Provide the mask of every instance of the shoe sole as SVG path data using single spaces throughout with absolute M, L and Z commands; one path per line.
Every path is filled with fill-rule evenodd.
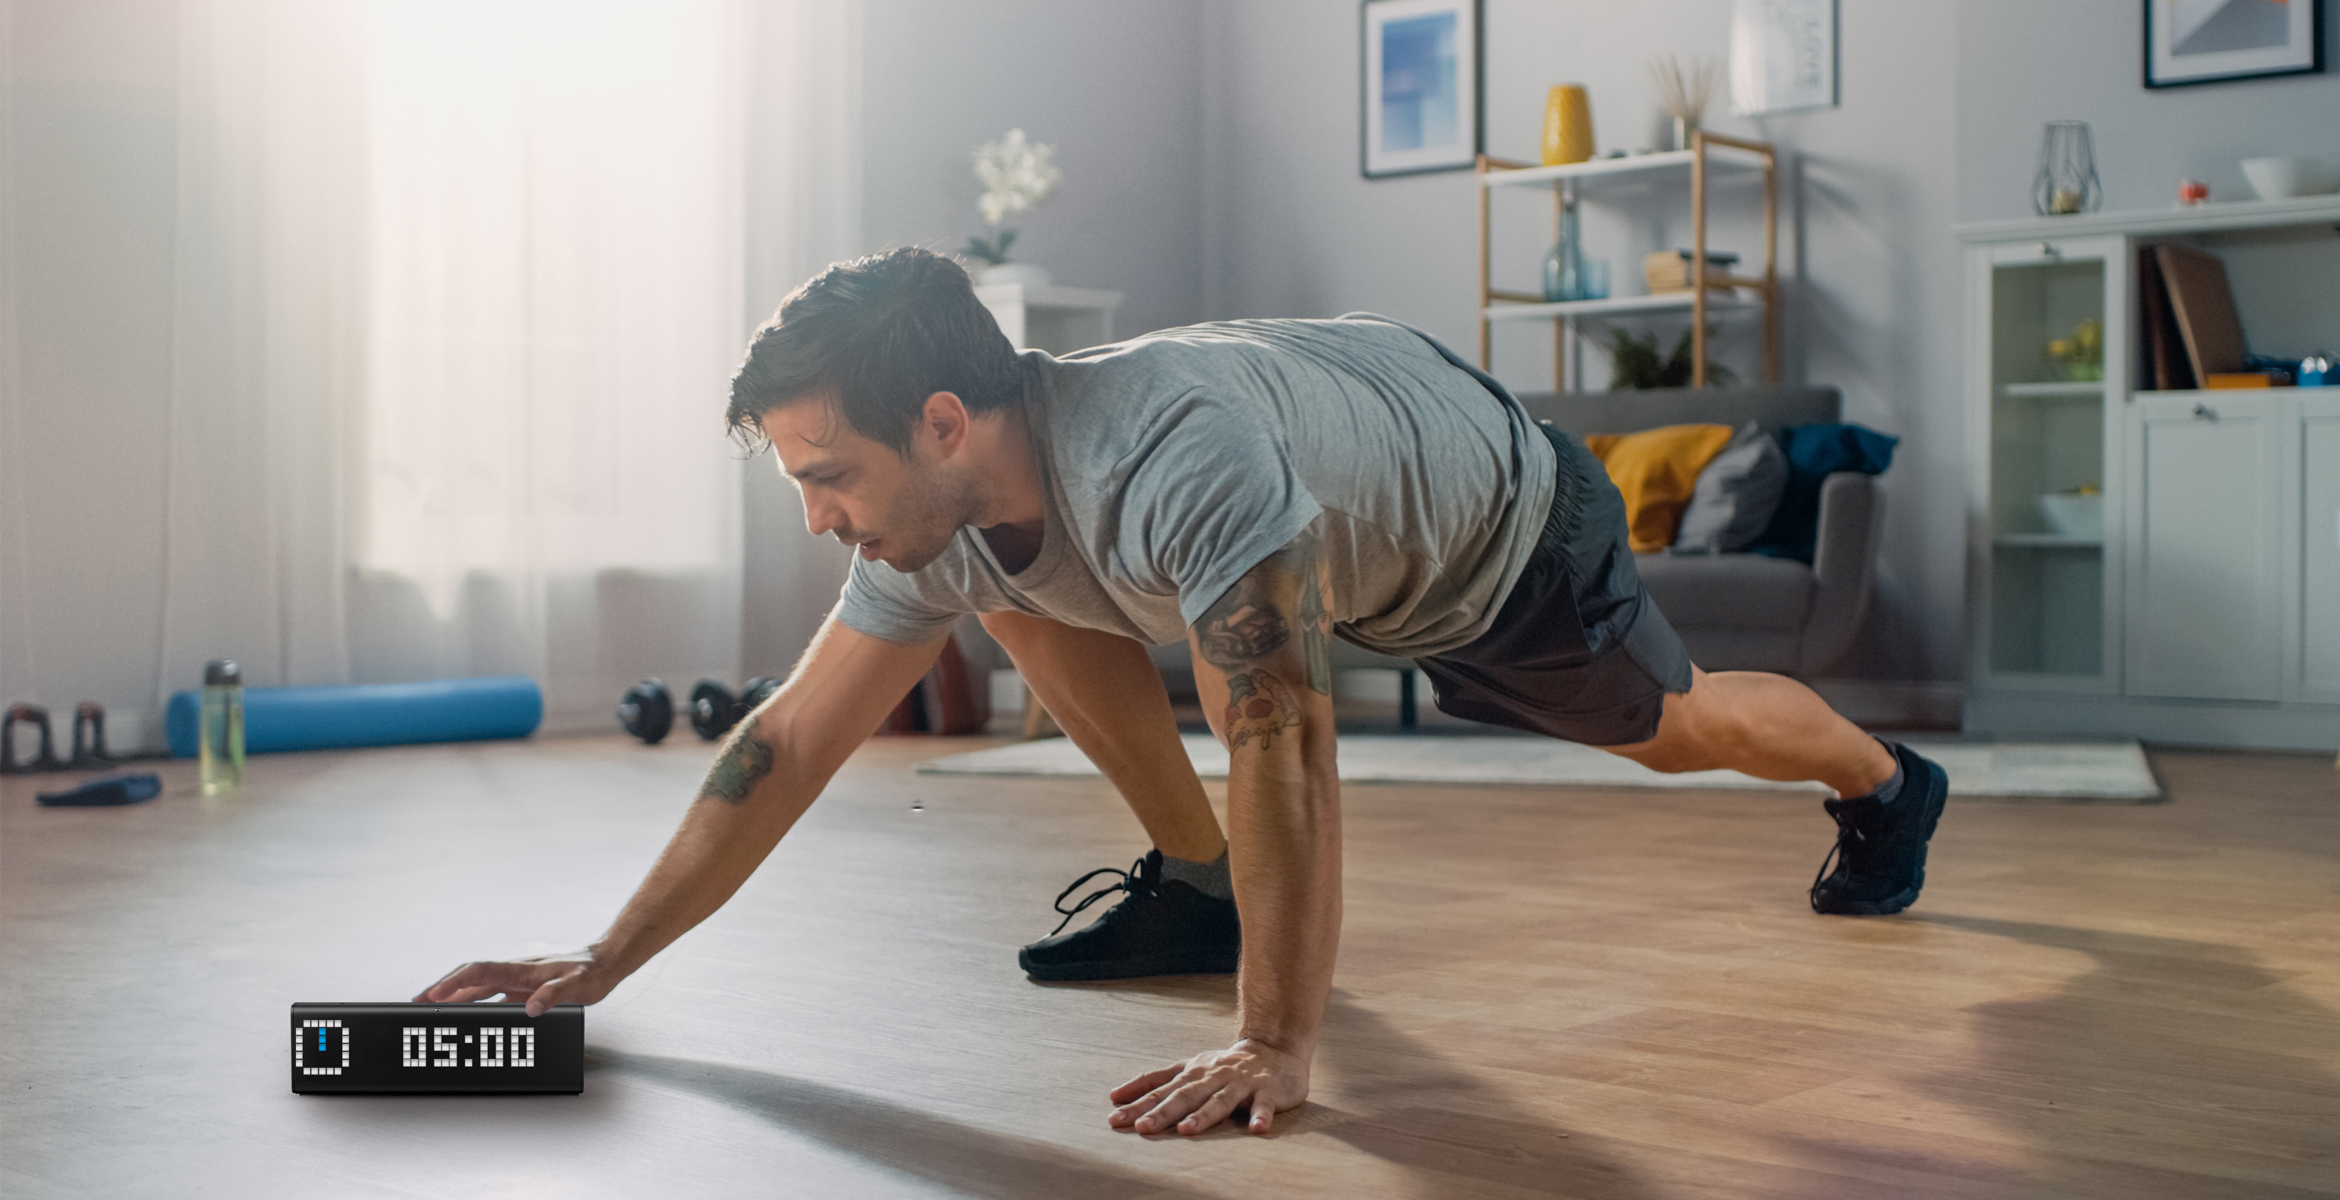
M 1925 867 L 1931 841 L 1946 805 L 1947 789 L 1946 773 L 1936 764 L 1910 751 L 1910 758 L 1924 767 L 1926 772 L 1925 801 L 1927 805 L 1923 836 L 1913 881 L 1910 887 L 1885 899 L 1868 901 L 1832 901 L 1830 907 L 1815 909 L 1824 915 L 1846 915 L 1865 916 L 1892 915 L 1903 911 L 1918 898 L 1925 881 Z
M 1168 952 L 1127 960 L 1054 964 L 1036 964 L 1026 951 L 1019 951 L 1018 963 L 1030 978 L 1045 982 L 1083 982 L 1160 976 L 1234 973 L 1239 961 L 1240 949 L 1188 950 Z

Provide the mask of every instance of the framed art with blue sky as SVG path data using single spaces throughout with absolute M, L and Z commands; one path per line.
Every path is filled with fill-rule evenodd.
M 1361 170 L 1369 178 L 1471 168 L 1483 145 L 1483 111 L 1481 15 L 1480 0 L 1363 0 L 1361 27 Z
M 2320 73 L 2324 68 L 2323 0 L 2144 0 L 2144 84 L 2151 89 L 2287 74 Z

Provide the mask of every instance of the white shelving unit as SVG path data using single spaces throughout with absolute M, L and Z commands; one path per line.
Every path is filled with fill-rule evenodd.
M 1763 380 L 1777 382 L 1781 362 L 1777 264 L 1778 238 L 1777 154 L 1770 144 L 1698 132 L 1690 149 L 1543 167 L 1481 155 L 1477 161 L 1479 188 L 1481 367 L 1491 370 L 1493 330 L 1497 324 L 1544 321 L 1554 324 L 1554 390 L 1582 389 L 1583 332 L 1589 326 L 1638 315 L 1685 313 L 1691 317 L 1693 386 L 1706 385 L 1706 326 L 1711 315 L 1761 314 L 1764 324 Z M 1546 190 L 1553 195 L 1555 237 L 1568 211 L 1591 190 L 1686 187 L 1691 195 L 1693 236 L 1692 287 L 1680 292 L 1618 296 L 1597 300 L 1550 302 L 1541 294 L 1494 288 L 1491 262 L 1492 196 L 1500 190 Z M 1759 175 L 1763 186 L 1765 245 L 1761 276 L 1751 277 L 1708 270 L 1708 182 L 1726 174 Z
M 2143 369 L 2135 265 L 2141 252 L 2162 241 L 2189 244 L 2225 259 L 2247 338 L 2263 353 L 2299 354 L 2340 343 L 2340 195 L 2283 201 L 1991 222 L 1960 227 L 1967 260 L 1966 398 L 1970 420 L 1967 729 L 1989 734 L 2116 734 L 2170 742 L 2328 750 L 2340 745 L 2340 389 L 2154 390 Z M 2074 538 L 2048 529 L 2042 499 L 2092 485 L 2103 494 L 2103 536 Z M 2103 322 L 2103 379 L 2068 379 L 2046 349 L 2086 318 Z
M 1035 348 L 1059 355 L 1112 341 L 1113 316 L 1124 296 L 1118 292 L 1047 285 L 992 284 L 975 287 L 977 298 L 992 312 L 1003 332 L 1017 349 Z

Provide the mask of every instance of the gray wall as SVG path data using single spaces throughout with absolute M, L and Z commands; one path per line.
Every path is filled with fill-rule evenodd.
M 1115 332 L 1122 336 L 1203 320 L 1202 207 L 1201 22 L 1190 0 L 1015 0 L 970 4 L 954 0 L 864 0 L 861 250 L 913 244 L 954 252 L 983 227 L 977 214 L 971 150 L 1015 127 L 1055 148 L 1065 182 L 1044 207 L 1008 222 L 1021 231 L 1012 256 L 1046 266 L 1060 284 L 1122 291 Z M 780 673 L 799 655 L 832 602 L 848 560 L 833 543 L 814 543 L 804 531 L 801 503 L 764 460 L 750 467 L 747 502 L 745 672 Z
M 1789 274 L 1787 375 L 1843 387 L 1847 418 L 1905 437 L 1887 487 L 1888 545 L 1875 613 L 1851 671 L 1880 679 L 1955 679 L 1961 659 L 1961 475 L 1964 427 L 1957 394 L 1960 305 L 1953 221 L 1957 64 L 1943 52 L 1958 43 L 1950 7 L 1842 0 L 1841 108 L 1748 122 L 1710 108 L 1710 128 L 1779 141 L 1793 156 L 1783 267 Z M 1291 0 L 1266 6 L 1218 0 L 1206 25 L 1205 304 L 1212 316 L 1324 316 L 1366 308 L 1415 323 L 1469 354 L 1477 347 L 1474 182 L 1469 172 L 1369 181 L 1358 176 L 1358 9 L 1346 0 Z M 1631 5 L 1486 0 L 1488 150 L 1502 157 L 1536 158 L 1545 89 L 1563 81 L 1589 86 L 1599 148 L 1659 146 L 1668 129 L 1645 64 L 1655 54 L 1724 55 L 1729 0 L 1649 0 Z M 1606 246 L 1620 291 L 1637 290 L 1640 252 L 1689 241 L 1686 200 L 1633 192 L 1585 212 L 1587 243 Z M 1496 198 L 1496 285 L 1530 289 L 1552 232 L 1549 202 L 1511 194 Z M 1516 389 L 1551 387 L 1551 340 L 1544 326 L 1497 330 L 1495 373 Z M 1761 246 L 1754 189 L 1743 189 L 1718 215 L 1713 244 L 1757 255 Z M 1720 357 L 1752 375 L 1754 343 L 1744 327 L 1725 331 Z M 1606 362 L 1593 362 L 1585 384 L 1605 387 Z
M 2325 3 L 2327 73 L 2149 90 L 2141 85 L 2142 6 L 2071 0 L 1959 0 L 1957 72 L 1961 117 L 1957 147 L 1959 216 L 1962 221 L 2027 216 L 2043 122 L 2068 118 L 2090 122 L 2106 211 L 2153 209 L 2172 205 L 2180 176 L 2210 182 L 2214 201 L 2255 199 L 2237 165 L 2242 158 L 2309 152 L 2340 152 L 2340 15 Z

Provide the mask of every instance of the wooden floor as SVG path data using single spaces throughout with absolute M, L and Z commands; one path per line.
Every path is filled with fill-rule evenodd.
M 591 1068 L 583 1097 L 294 1097 L 285 1089 L 286 1004 L 404 998 L 462 958 L 564 949 L 593 937 L 651 860 L 710 755 L 690 738 L 653 750 L 612 738 L 259 758 L 238 798 L 195 798 L 185 764 L 165 764 L 166 797 L 129 810 L 39 810 L 29 780 L 0 783 L 0 1190 L 14 1200 L 53 1196 L 1585 1197 L 2264 1197 L 2340 1195 L 2340 783 L 2328 758 L 2174 753 L 2155 756 L 2172 802 L 2146 807 L 1953 802 L 1919 907 L 1897 919 L 1820 919 L 1803 900 L 1832 828 L 1811 800 L 1754 794 L 1357 786 L 1348 791 L 1349 922 L 1312 1103 L 1273 1138 L 1143 1139 L 1106 1128 L 1104 1092 L 1127 1076 L 1229 1037 L 1232 981 L 1216 978 L 1050 988 L 1015 970 L 1014 947 L 1049 930 L 1048 900 L 1077 873 L 1138 855 L 1139 830 L 1098 782 L 918 778 L 908 765 L 971 742 L 875 741 L 733 904 L 588 1015 Z

